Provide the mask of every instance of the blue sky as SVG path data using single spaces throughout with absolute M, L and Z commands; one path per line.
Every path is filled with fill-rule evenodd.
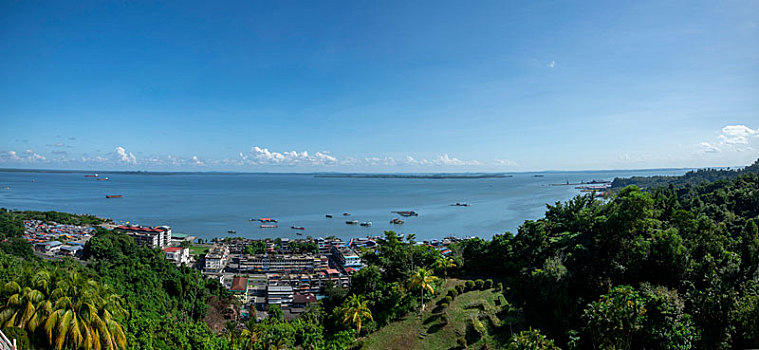
M 759 1 L 524 2 L 492 1 L 379 2 L 375 1 L 313 2 L 175 2 L 162 4 L 114 1 L 5 2 L 0 3 L 0 167 L 157 170 L 457 172 L 721 166 L 746 165 L 759 157 Z

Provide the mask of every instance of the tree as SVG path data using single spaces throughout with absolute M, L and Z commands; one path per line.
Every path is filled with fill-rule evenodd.
M 15 281 L 7 282 L 3 287 L 3 300 L 7 300 L 0 311 L 0 322 L 3 327 L 15 327 L 20 328 L 32 333 L 36 330 L 39 325 L 43 323 L 47 316 L 51 311 L 51 305 L 45 294 L 40 290 L 26 286 L 22 287 Z
M 420 312 L 424 311 L 425 307 L 424 300 L 424 292 L 428 290 L 431 294 L 435 294 L 433 284 L 437 277 L 433 275 L 428 269 L 420 267 L 412 275 L 410 281 L 410 289 L 420 288 L 421 306 Z
M 453 259 L 445 257 L 441 257 L 435 262 L 434 266 L 438 269 L 443 271 L 444 276 L 444 280 L 447 279 L 447 272 L 448 270 L 457 266 L 453 260 Z
M 587 329 L 595 345 L 601 349 L 629 349 L 634 335 L 641 330 L 646 319 L 645 299 L 640 296 L 636 290 L 629 286 L 618 286 L 598 300 L 588 305 L 584 312 Z
M 372 313 L 368 306 L 368 301 L 364 300 L 363 296 L 358 296 L 354 294 L 344 301 L 342 308 L 339 308 L 339 313 L 342 317 L 344 324 L 355 325 L 357 330 L 357 335 L 360 335 L 362 326 L 362 321 L 367 319 L 369 320 L 373 320 Z
M 554 345 L 553 341 L 547 338 L 538 330 L 530 328 L 530 329 L 521 332 L 511 337 L 506 348 L 508 350 L 560 350 L 560 348 Z

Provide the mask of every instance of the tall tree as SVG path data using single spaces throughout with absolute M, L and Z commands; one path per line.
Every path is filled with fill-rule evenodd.
M 424 300 L 424 292 L 428 290 L 431 294 L 435 294 L 433 283 L 438 279 L 427 269 L 420 266 L 412 275 L 410 281 L 410 289 L 420 288 L 421 307 L 420 311 L 424 311 L 425 307 Z
M 373 320 L 372 313 L 368 306 L 368 301 L 364 300 L 363 296 L 358 296 L 354 294 L 347 299 L 345 301 L 339 311 L 343 319 L 343 323 L 346 324 L 355 325 L 357 329 L 357 335 L 360 335 L 362 326 L 362 321 L 367 319 L 369 320 Z

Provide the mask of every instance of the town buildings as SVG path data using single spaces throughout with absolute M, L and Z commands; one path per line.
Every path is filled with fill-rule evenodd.
M 171 228 L 168 226 L 157 226 L 153 227 L 134 225 L 122 225 L 114 227 L 116 230 L 123 232 L 134 238 L 136 244 L 156 248 L 161 248 L 169 246 L 171 242 Z
M 190 264 L 190 256 L 188 248 L 176 247 L 168 247 L 162 249 L 165 255 L 166 259 L 172 261 L 178 265 L 183 264 Z

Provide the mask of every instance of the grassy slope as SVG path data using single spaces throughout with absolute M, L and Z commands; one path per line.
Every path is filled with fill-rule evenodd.
M 479 313 L 484 313 L 476 308 L 466 308 L 466 306 L 480 302 L 489 304 L 490 314 L 497 310 L 494 301 L 500 293 L 499 294 L 492 289 L 484 291 L 471 291 L 463 294 L 454 299 L 447 311 L 449 321 L 448 325 L 441 325 L 439 318 L 435 313 L 435 304 L 429 303 L 425 312 L 421 315 L 413 313 L 400 320 L 387 325 L 364 339 L 364 349 L 375 349 L 379 350 L 394 349 L 443 349 L 456 348 L 456 339 L 466 334 L 468 320 Z M 486 342 L 493 344 L 496 331 L 488 322 L 483 322 L 488 328 L 488 334 L 469 347 L 475 346 L 475 348 Z M 450 279 L 445 285 L 449 288 L 462 281 Z M 435 298 L 435 302 L 442 298 L 447 290 L 447 288 Z M 420 333 L 427 333 L 425 337 L 420 336 Z

